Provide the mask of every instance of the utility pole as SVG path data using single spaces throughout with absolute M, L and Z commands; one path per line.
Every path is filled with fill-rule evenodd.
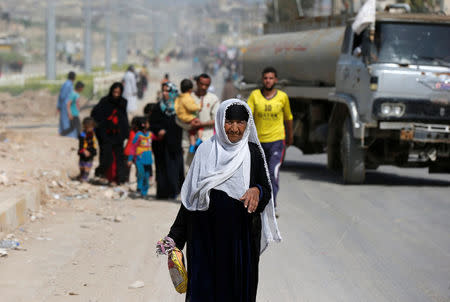
M 119 5 L 119 11 L 118 16 L 123 16 L 123 18 L 120 18 L 119 31 L 118 36 L 119 34 L 117 46 L 118 46 L 118 57 L 117 62 L 119 66 L 123 65 L 125 63 L 127 54 L 127 47 L 128 49 L 127 41 L 127 37 L 126 28 L 127 30 L 129 26 L 128 17 L 129 17 L 126 10 L 124 6 Z M 126 23 L 123 20 L 123 19 L 127 20 Z
M 155 15 L 152 17 L 151 24 L 152 22 L 153 40 L 153 49 L 156 57 L 159 57 L 160 47 L 160 36 L 161 32 L 159 30 L 160 26 L 156 26 L 161 24 L 157 18 L 160 16 Z
M 84 0 L 84 19 L 85 23 L 84 36 L 84 71 L 87 73 L 91 73 L 92 66 L 91 63 L 91 57 L 92 53 L 91 46 L 91 0 Z
M 56 44 L 55 21 L 55 7 L 54 0 L 47 0 L 46 17 L 46 80 L 56 80 Z
M 127 53 L 126 32 L 122 29 L 119 33 L 118 44 L 117 42 L 118 48 L 118 59 L 117 59 L 119 67 L 125 63 L 127 54 Z
M 296 0 L 296 4 L 298 13 L 298 15 L 300 18 L 305 16 L 304 15 L 304 14 L 302 6 L 300 0 Z
M 274 12 L 275 22 L 278 23 L 280 22 L 279 7 L 279 0 L 273 0 L 274 10 Z
M 109 0 L 109 5 L 107 11 L 105 26 L 105 71 L 110 73 L 111 69 L 111 31 L 112 21 L 111 23 L 112 17 L 112 9 L 113 5 L 112 4 L 112 0 Z

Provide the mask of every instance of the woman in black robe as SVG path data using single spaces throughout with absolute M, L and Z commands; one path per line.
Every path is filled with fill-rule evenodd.
M 126 110 L 127 106 L 127 100 L 122 97 L 123 87 L 122 83 L 116 82 L 110 88 L 109 94 L 101 99 L 97 105 L 91 110 L 91 116 L 97 124 L 95 132 L 99 143 L 100 152 L 99 165 L 95 171 L 95 175 L 102 178 L 107 178 L 110 183 L 115 183 L 120 184 L 126 181 L 127 171 L 124 159 L 123 145 L 129 134 L 129 130 L 128 119 Z
M 276 222 L 267 167 L 257 135 L 250 109 L 243 101 L 232 99 L 224 102 L 220 105 L 216 119 L 216 136 L 199 146 L 181 192 L 182 204 L 168 236 L 174 240 L 176 246 L 181 250 L 187 245 L 188 286 L 185 301 L 194 302 L 255 302 L 257 293 L 259 257 L 270 241 L 277 241 L 281 240 Z
M 175 86 L 171 83 L 164 83 L 162 86 L 163 97 L 156 105 L 149 118 L 150 122 L 150 130 L 159 138 L 152 141 L 152 147 L 155 160 L 156 188 L 156 197 L 159 199 L 175 199 L 180 192 L 182 184 L 184 180 L 184 176 L 183 153 L 181 144 L 182 136 L 182 129 L 176 124 L 175 117 L 174 103 L 177 92 Z

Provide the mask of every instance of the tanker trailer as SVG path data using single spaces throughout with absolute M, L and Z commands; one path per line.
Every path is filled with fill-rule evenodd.
M 264 62 L 277 69 L 279 79 L 284 80 L 283 85 L 290 86 L 332 87 L 335 86 L 335 78 L 336 64 L 338 60 L 345 28 L 343 27 L 330 28 L 290 33 L 274 34 L 265 35 L 253 41 L 248 47 L 243 56 L 243 74 L 245 81 L 255 83 L 261 80 L 261 71 L 265 66 Z
M 328 17 L 328 22 L 321 22 L 320 18 L 299 20 L 297 24 L 283 24 L 265 25 L 267 34 L 252 42 L 243 56 L 242 66 L 243 80 L 237 85 L 243 96 L 259 86 L 262 69 L 266 66 L 274 66 L 279 74 L 279 88 L 288 93 L 294 117 L 294 144 L 306 154 L 327 152 L 328 167 L 342 174 L 343 182 L 356 184 L 364 182 L 366 170 L 375 169 L 380 165 L 395 165 L 401 167 L 428 167 L 430 172 L 450 172 L 450 62 L 450 40 L 442 37 L 450 36 L 450 17 L 433 15 L 397 14 L 382 13 L 377 15 L 375 24 L 358 34 L 352 31 L 352 19 L 331 23 L 332 17 Z M 312 29 L 314 23 L 326 28 Z
M 345 26 L 294 32 L 265 35 L 253 41 L 248 47 L 242 58 L 242 66 L 243 82 L 239 88 L 242 94 L 246 96 L 250 90 L 256 88 L 261 79 L 261 73 L 264 67 L 271 66 L 277 69 L 280 89 L 286 92 L 289 96 L 294 119 L 294 144 L 305 154 L 324 153 L 327 141 L 327 126 L 330 113 L 333 105 L 328 100 L 329 93 L 334 89 L 336 65 L 340 54 L 340 50 L 344 34 Z
M 244 97 L 248 96 L 251 90 L 257 88 L 261 80 L 261 73 L 265 66 L 272 66 L 277 69 L 279 81 L 279 88 L 286 92 L 290 99 L 291 110 L 294 116 L 294 145 L 301 149 L 304 154 L 322 153 L 326 150 L 328 122 L 334 104 L 328 100 L 328 95 L 334 90 L 335 80 L 336 64 L 339 58 L 342 41 L 344 36 L 345 26 L 330 27 L 283 33 L 284 28 L 277 28 L 281 33 L 267 34 L 252 41 L 243 55 L 242 60 L 242 69 L 243 81 L 237 86 Z

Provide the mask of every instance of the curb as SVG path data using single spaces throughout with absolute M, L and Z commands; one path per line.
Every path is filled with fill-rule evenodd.
M 41 190 L 39 185 L 30 185 L 28 186 L 21 186 L 20 189 L 17 187 L 1 192 L 0 193 L 0 232 L 9 232 L 15 229 L 29 220 L 29 211 L 38 211 L 41 201 Z

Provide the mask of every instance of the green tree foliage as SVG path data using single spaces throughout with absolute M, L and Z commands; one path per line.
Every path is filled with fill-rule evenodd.
M 23 63 L 25 59 L 21 54 L 14 52 L 4 51 L 0 51 L 0 64 L 7 64 L 19 62 L 19 61 Z

